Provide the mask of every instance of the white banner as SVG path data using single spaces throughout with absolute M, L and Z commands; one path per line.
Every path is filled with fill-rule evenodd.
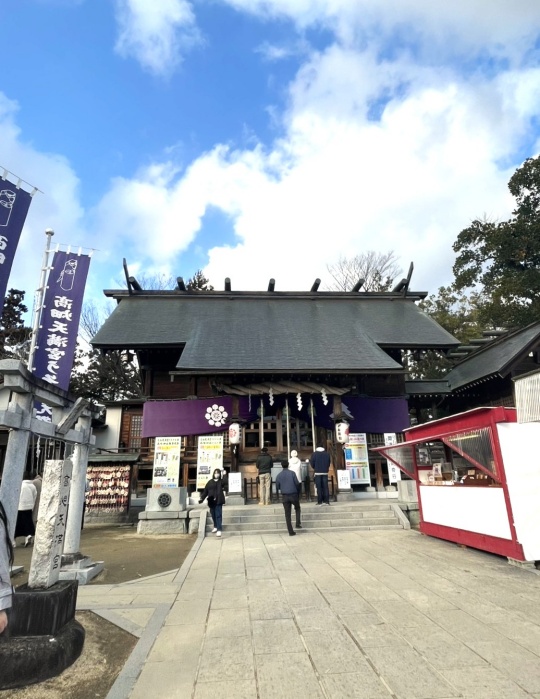
M 350 472 L 350 480 L 352 484 L 364 484 L 371 485 L 368 451 L 367 446 L 367 435 L 364 433 L 350 433 L 344 452 L 346 469 Z
M 338 488 L 339 491 L 344 491 L 351 490 L 351 485 L 350 470 L 337 470 L 337 474 Z
M 228 473 L 228 490 L 229 494 L 242 494 L 242 486 L 241 473 L 236 472 L 234 473 Z
M 179 487 L 180 461 L 181 445 L 181 437 L 155 437 L 155 443 L 154 462 L 152 484 L 152 488 L 174 488 Z
M 389 484 L 395 483 L 401 480 L 401 471 L 394 463 L 387 459 L 387 464 L 389 479 Z M 397 444 L 397 438 L 395 433 L 384 433 L 384 438 L 385 446 L 392 446 Z
M 197 478 L 196 489 L 203 489 L 212 476 L 212 474 L 216 468 L 223 469 L 223 435 L 214 435 L 212 436 L 198 436 L 198 443 L 197 470 Z

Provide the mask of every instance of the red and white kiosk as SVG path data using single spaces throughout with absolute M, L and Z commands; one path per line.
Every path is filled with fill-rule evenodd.
M 513 561 L 540 561 L 540 422 L 518 423 L 516 408 L 486 407 L 476 409 L 409 428 L 405 432 L 405 443 L 373 449 L 397 465 L 405 475 L 417 482 L 421 532 L 429 535 L 505 556 Z

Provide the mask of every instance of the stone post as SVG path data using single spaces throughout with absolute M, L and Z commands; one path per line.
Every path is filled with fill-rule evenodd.
M 66 536 L 64 551 L 64 558 L 76 557 L 79 553 L 84 500 L 85 500 L 86 478 L 89 448 L 88 440 L 84 443 L 75 445 L 72 458 L 73 462 L 72 482 L 71 487 L 69 507 L 69 514 L 67 523 Z M 80 417 L 79 422 L 80 428 L 84 435 L 89 436 L 90 428 L 90 417 Z
M 24 472 L 27 461 L 27 454 L 30 436 L 31 414 L 33 403 L 33 397 L 31 393 L 14 393 L 7 410 L 7 414 L 13 413 L 14 421 L 19 422 L 18 427 L 10 430 L 6 450 L 2 480 L 0 486 L 0 497 L 5 509 L 9 525 L 9 536 L 13 541 L 15 529 L 20 492 Z
M 59 580 L 62 553 L 65 541 L 69 496 L 72 477 L 72 463 L 70 459 L 64 460 L 46 460 L 45 465 L 38 517 L 38 522 L 30 569 L 28 584 L 29 588 L 48 589 Z

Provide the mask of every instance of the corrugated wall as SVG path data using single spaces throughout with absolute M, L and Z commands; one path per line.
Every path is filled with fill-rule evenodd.
M 518 423 L 526 423 L 540 421 L 540 371 L 521 377 L 514 380 L 515 388 L 515 399 L 517 411 Z

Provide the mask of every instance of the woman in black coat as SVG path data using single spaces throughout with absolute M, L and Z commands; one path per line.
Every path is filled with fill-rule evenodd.
M 213 478 L 208 481 L 200 496 L 199 504 L 202 504 L 205 499 L 208 498 L 208 504 L 214 525 L 212 532 L 218 537 L 222 537 L 222 508 L 225 503 L 225 497 L 226 483 L 219 468 L 216 468 L 213 473 Z

